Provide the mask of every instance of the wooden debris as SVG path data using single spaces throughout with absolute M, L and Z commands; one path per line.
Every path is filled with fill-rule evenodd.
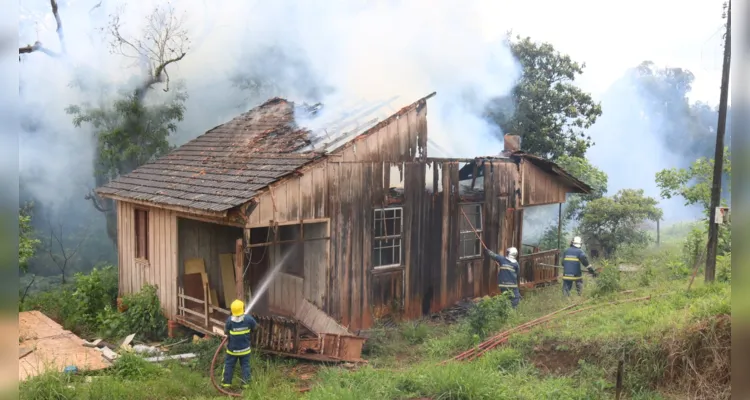
M 84 340 L 84 342 L 83 346 L 93 348 L 98 348 L 100 344 L 101 342 L 102 344 L 102 339 L 97 339 L 92 342 L 89 342 Z
M 131 343 L 135 337 L 135 334 L 130 334 L 125 338 L 120 346 L 121 349 L 128 349 Z
M 118 358 L 118 354 L 113 351 L 107 347 L 104 347 L 98 350 L 102 351 L 101 352 L 103 357 L 107 360 L 111 362 L 112 362 Z
M 159 362 L 169 360 L 184 360 L 191 359 L 197 357 L 197 355 L 193 353 L 185 353 L 187 354 L 182 354 L 167 356 L 159 356 L 147 358 L 145 360 L 149 362 Z

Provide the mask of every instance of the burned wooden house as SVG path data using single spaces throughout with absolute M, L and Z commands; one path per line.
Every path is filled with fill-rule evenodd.
M 523 208 L 564 202 L 567 193 L 588 193 L 589 187 L 551 162 L 520 151 L 518 136 L 505 136 L 506 151 L 498 155 L 465 159 L 428 158 L 427 96 L 399 110 L 390 108 L 390 102 L 362 105 L 338 114 L 327 111 L 316 118 L 313 111 L 277 97 L 205 133 L 163 157 L 113 181 L 97 190 L 100 195 L 117 201 L 120 295 L 138 291 L 144 284 L 156 284 L 164 313 L 172 321 L 209 333 L 222 326 L 232 299 L 255 293 L 253 313 L 267 323 L 268 334 L 258 339 L 260 346 L 273 351 L 325 354 L 343 358 L 343 340 L 354 340 L 352 332 L 371 327 L 376 319 L 393 313 L 411 319 L 443 309 L 464 298 L 496 293 L 496 266 L 483 254 L 475 229 L 487 245 L 496 250 L 521 245 Z M 556 271 L 539 264 L 556 264 L 558 250 L 522 256 L 522 284 L 532 285 L 556 279 Z M 258 288 L 273 267 L 281 266 L 261 294 Z

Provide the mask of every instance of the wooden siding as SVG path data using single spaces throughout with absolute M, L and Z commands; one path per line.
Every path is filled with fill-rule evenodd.
M 542 205 L 560 203 L 564 203 L 566 199 L 566 193 L 573 190 L 558 179 L 555 176 L 544 171 L 530 162 L 524 160 L 521 163 L 523 186 L 523 200 L 522 205 L 527 206 Z
M 119 295 L 124 295 L 138 292 L 146 284 L 157 285 L 160 302 L 167 318 L 171 318 L 177 314 L 177 220 L 175 211 L 137 206 L 127 202 L 117 201 L 119 280 Z M 148 210 L 148 260 L 135 259 L 135 209 Z

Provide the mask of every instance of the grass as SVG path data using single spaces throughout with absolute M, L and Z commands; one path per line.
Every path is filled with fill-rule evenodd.
M 727 333 L 715 321 L 715 316 L 730 313 L 731 286 L 727 283 L 705 284 L 697 278 L 690 292 L 686 291 L 689 276 L 675 274 L 669 266 L 669 248 L 640 255 L 649 268 L 636 273 L 621 273 L 617 278 L 621 290 L 634 290 L 627 294 L 604 292 L 587 279 L 582 299 L 575 295 L 564 299 L 559 285 L 525 293 L 521 304 L 505 318 L 489 321 L 497 332 L 560 309 L 574 301 L 587 300 L 599 307 L 557 320 L 526 333 L 512 336 L 508 344 L 473 362 L 437 364 L 480 342 L 467 320 L 451 325 L 426 321 L 402 323 L 398 328 L 375 330 L 367 345 L 368 366 L 352 370 L 335 366 L 321 367 L 311 380 L 301 382 L 290 371 L 303 365 L 291 360 L 266 359 L 256 354 L 252 358 L 253 378 L 250 390 L 245 391 L 246 399 L 420 399 L 596 399 L 612 397 L 617 360 L 626 359 L 625 388 L 630 399 L 684 398 L 686 393 L 705 393 L 704 398 L 723 398 L 723 392 L 708 392 L 711 386 L 691 374 L 690 367 L 706 372 L 706 378 L 717 382 L 724 367 L 724 355 L 705 350 L 718 348 Z M 85 377 L 49 373 L 20 384 L 21 399 L 220 399 L 207 377 L 208 365 L 219 342 L 214 340 L 173 346 L 172 353 L 194 351 L 200 356 L 188 364 L 151 365 L 133 354 L 120 358 L 114 367 L 87 382 Z M 653 296 L 649 301 L 608 305 L 609 300 Z M 311 386 L 311 391 L 301 395 L 297 389 L 303 386 Z

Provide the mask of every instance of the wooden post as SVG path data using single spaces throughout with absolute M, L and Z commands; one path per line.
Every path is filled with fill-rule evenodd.
M 711 195 L 709 225 L 709 231 L 707 244 L 706 259 L 705 280 L 709 282 L 713 281 L 715 277 L 716 258 L 717 254 L 719 225 L 715 223 L 716 213 L 716 208 L 720 206 L 721 192 L 721 185 L 723 169 L 724 141 L 728 103 L 729 78 L 729 74 L 731 59 L 731 0 L 729 0 L 727 10 L 727 20 L 725 37 L 723 66 L 717 131 L 714 160 L 714 165 Z
M 621 398 L 623 381 L 624 363 L 624 359 L 620 359 L 618 362 L 617 374 L 616 383 L 616 400 L 620 400 Z
M 205 327 L 207 330 L 210 326 L 209 313 L 209 298 L 210 294 L 208 282 L 204 282 L 204 303 L 205 323 Z
M 244 301 L 244 275 L 243 277 L 244 255 L 243 241 L 241 238 L 236 240 L 235 253 L 235 263 L 234 267 L 235 271 L 235 280 L 236 288 L 235 288 L 237 299 L 240 299 Z
M 660 247 L 660 219 L 657 219 L 656 222 L 656 232 L 657 230 L 656 245 L 658 247 Z

